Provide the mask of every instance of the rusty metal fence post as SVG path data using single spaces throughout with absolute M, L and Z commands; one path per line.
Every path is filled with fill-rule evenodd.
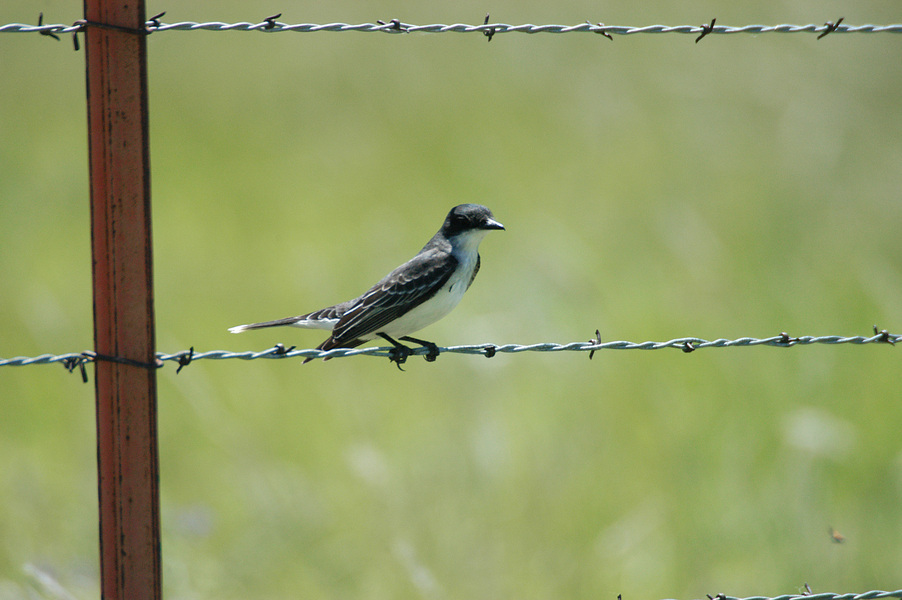
M 84 0 L 91 204 L 96 370 L 96 407 L 97 423 L 101 585 L 102 597 L 111 600 L 161 599 L 161 562 L 156 397 L 154 312 L 153 297 L 146 43 L 144 0 Z M 127 359 L 127 364 L 103 357 Z

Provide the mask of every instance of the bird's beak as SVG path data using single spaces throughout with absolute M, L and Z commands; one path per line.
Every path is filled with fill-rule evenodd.
M 505 230 L 505 227 L 499 222 L 493 219 L 487 219 L 485 223 L 481 227 L 481 229 L 490 230 Z

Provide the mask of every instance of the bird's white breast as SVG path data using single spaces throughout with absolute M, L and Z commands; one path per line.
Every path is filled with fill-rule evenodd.
M 399 337 L 413 333 L 439 320 L 447 315 L 457 306 L 467 289 L 477 265 L 478 257 L 477 248 L 486 231 L 473 231 L 462 235 L 452 241 L 453 247 L 452 253 L 459 262 L 458 267 L 448 281 L 433 297 L 414 308 L 379 331 L 393 337 Z
M 413 333 L 443 318 L 455 308 L 462 298 L 466 290 L 475 265 L 475 260 L 471 265 L 467 265 L 467 268 L 458 268 L 446 284 L 431 298 L 409 311 L 388 325 L 380 331 L 392 337 L 399 337 Z

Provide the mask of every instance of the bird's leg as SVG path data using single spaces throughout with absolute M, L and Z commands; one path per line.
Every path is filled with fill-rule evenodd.
M 402 336 L 401 340 L 415 343 L 427 348 L 429 352 L 424 356 L 427 362 L 434 362 L 439 354 L 438 346 L 435 343 L 407 336 Z
M 390 361 L 396 363 L 399 369 L 403 371 L 401 366 L 413 352 L 411 348 L 402 344 L 385 334 L 380 332 L 377 335 L 390 343 L 393 347 L 389 355 Z

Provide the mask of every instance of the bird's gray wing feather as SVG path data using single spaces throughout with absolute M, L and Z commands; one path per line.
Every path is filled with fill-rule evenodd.
M 481 257 L 477 252 L 477 259 L 475 267 L 468 283 L 467 290 L 471 286 L 476 276 L 480 269 L 481 263 Z
M 355 301 L 348 308 L 334 327 L 330 347 L 340 347 L 347 341 L 372 334 L 430 298 L 446 284 L 459 262 L 449 253 L 432 250 L 418 255 L 391 273 Z

